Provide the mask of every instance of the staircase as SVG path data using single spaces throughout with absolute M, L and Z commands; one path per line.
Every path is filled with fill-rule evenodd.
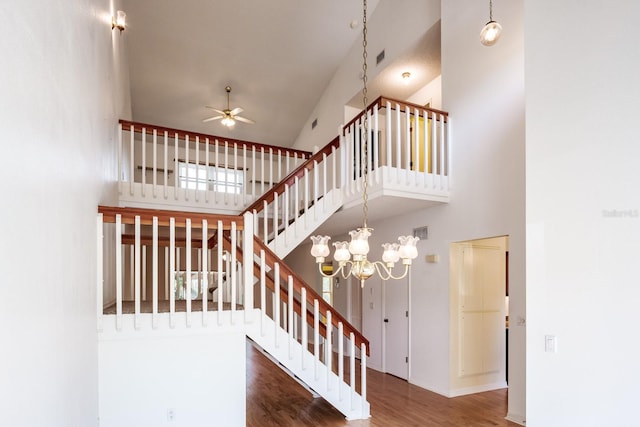
M 450 164 L 446 113 L 379 97 L 367 110 L 373 138 L 366 139 L 371 159 L 360 160 L 362 114 L 343 128 L 340 135 L 314 154 L 292 151 L 283 156 L 279 148 L 254 145 L 240 141 L 220 141 L 215 137 L 126 122 L 120 122 L 119 167 L 121 202 L 135 208 L 99 207 L 97 228 L 98 244 L 98 327 L 113 330 L 175 327 L 232 328 L 239 329 L 316 394 L 322 396 L 349 419 L 366 419 L 370 413 L 366 395 L 366 359 L 369 349 L 367 340 L 281 260 L 338 211 L 359 202 L 363 166 L 370 177 L 370 194 L 436 202 L 448 202 Z M 224 170 L 244 168 L 251 177 L 250 186 L 245 177 L 242 193 L 224 194 L 209 191 L 209 167 L 220 168 L 223 160 Z M 207 176 L 203 189 L 180 187 L 191 178 L 178 175 L 182 164 L 189 164 L 190 149 L 195 149 L 195 166 L 204 162 Z M 184 204 L 193 208 L 192 213 L 142 208 Z M 169 185 L 169 152 L 173 151 L 173 186 Z M 176 301 L 176 288 L 181 287 L 185 301 Z M 114 315 L 102 314 L 107 305 L 113 305 Z M 132 315 L 126 313 L 127 299 L 132 301 Z M 199 214 L 213 209 L 227 215 Z M 168 307 L 168 313 L 161 312 L 163 304 Z M 266 191 L 257 199 L 258 189 Z M 127 150 L 122 142 L 129 139 Z M 209 288 L 218 288 L 212 295 Z

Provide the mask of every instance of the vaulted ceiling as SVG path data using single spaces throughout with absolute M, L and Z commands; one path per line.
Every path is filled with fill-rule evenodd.
M 123 33 L 129 64 L 133 120 L 232 138 L 284 146 L 293 144 L 321 95 L 352 46 L 361 34 L 362 0 L 251 0 L 233 1 L 211 0 L 136 0 L 123 2 L 127 18 L 127 30 Z M 232 131 L 215 121 L 205 123 L 201 120 L 216 114 L 206 106 L 226 109 L 226 85 L 233 87 L 230 96 L 231 108 L 239 106 L 245 110 L 241 115 L 256 121 L 255 125 L 238 123 Z M 439 74 L 439 27 L 437 39 L 431 38 L 402 58 L 406 62 L 431 62 L 432 78 Z M 394 88 L 385 87 L 384 74 L 372 82 L 372 95 L 383 93 L 394 97 Z M 369 16 L 374 12 L 379 0 L 368 0 Z

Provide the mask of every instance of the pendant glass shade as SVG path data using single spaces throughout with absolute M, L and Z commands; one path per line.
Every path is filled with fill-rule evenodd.
M 365 228 L 358 228 L 360 229 L 350 231 L 349 233 L 352 239 L 349 245 L 349 252 L 354 255 L 359 256 L 357 255 L 366 256 L 369 251 L 368 237 L 372 234 L 369 230 Z
M 311 255 L 317 259 L 320 258 L 324 258 L 331 254 L 328 246 L 328 242 L 330 238 L 329 236 L 312 236 L 311 239 L 313 243 L 311 250 Z
M 350 260 L 350 253 L 348 249 L 348 242 L 340 241 L 342 242 L 334 242 L 333 244 L 335 248 L 334 259 L 337 262 L 344 262 Z
M 400 255 L 398 251 L 399 249 L 399 244 L 395 243 L 386 243 L 382 245 L 384 251 L 382 257 L 382 261 L 388 264 L 393 264 L 400 259 Z
M 502 27 L 498 22 L 494 21 L 489 21 L 483 28 L 480 34 L 480 40 L 483 45 L 488 46 L 493 46 L 499 39 L 502 31 Z
M 408 236 L 399 236 L 400 245 L 399 252 L 399 257 L 405 260 L 411 260 L 416 258 L 418 254 L 417 251 L 416 244 L 419 239 L 418 237 Z

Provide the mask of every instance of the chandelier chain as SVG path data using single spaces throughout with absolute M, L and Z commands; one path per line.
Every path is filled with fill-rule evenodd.
M 362 92 L 363 96 L 363 109 L 364 113 L 363 118 L 363 124 L 361 134 L 361 144 L 363 148 L 361 163 L 361 167 L 363 179 L 363 227 L 367 229 L 368 203 L 368 130 L 368 115 L 367 110 L 368 98 L 367 79 L 368 81 L 367 70 L 367 1 L 363 0 L 363 40 L 362 44 L 363 48 L 363 63 L 362 67 L 363 75 L 363 88 Z

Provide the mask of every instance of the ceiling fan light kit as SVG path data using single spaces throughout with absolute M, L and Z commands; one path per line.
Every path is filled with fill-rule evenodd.
M 204 119 L 203 122 L 207 122 L 217 120 L 221 120 L 221 124 L 231 129 L 234 127 L 237 121 L 250 124 L 254 124 L 256 123 L 252 120 L 242 117 L 238 115 L 244 111 L 242 107 L 237 107 L 233 109 L 230 108 L 230 94 L 231 90 L 232 90 L 230 86 L 226 86 L 225 90 L 227 94 L 227 108 L 224 110 L 217 109 L 209 106 L 205 107 L 211 109 L 220 114 L 219 115 Z

